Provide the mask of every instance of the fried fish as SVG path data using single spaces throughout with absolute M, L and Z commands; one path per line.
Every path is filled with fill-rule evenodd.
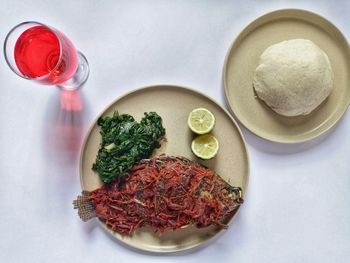
M 84 191 L 73 203 L 82 221 L 86 221 L 92 218 L 97 217 L 107 225 L 110 229 L 123 235 L 132 235 L 136 229 L 147 226 L 159 234 L 167 230 L 175 230 L 190 225 L 194 225 L 199 228 L 211 225 L 215 225 L 221 228 L 226 228 L 225 219 L 234 213 L 243 202 L 241 188 L 231 186 L 213 171 L 202 165 L 183 157 L 175 157 L 163 155 L 148 159 L 143 159 L 132 167 L 123 177 L 112 183 L 106 184 L 92 192 Z

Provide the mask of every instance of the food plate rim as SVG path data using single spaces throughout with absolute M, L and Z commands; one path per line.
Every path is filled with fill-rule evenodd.
M 235 126 L 242 142 L 243 149 L 242 153 L 244 157 L 246 164 L 245 184 L 243 186 L 244 190 L 242 194 L 245 198 L 248 189 L 250 169 L 250 161 L 246 142 L 243 134 L 238 124 L 229 111 L 219 104 L 216 100 L 201 92 L 195 89 L 183 86 L 172 84 L 155 84 L 153 85 L 148 85 L 133 89 L 119 96 L 111 102 L 101 110 L 93 120 L 85 134 L 80 150 L 79 165 L 79 169 L 80 185 L 83 191 L 85 189 L 83 179 L 83 161 L 84 153 L 88 139 L 99 118 L 111 107 L 116 103 L 126 97 L 138 92 L 146 90 L 167 88 L 170 89 L 181 89 L 188 92 L 202 96 L 216 105 L 227 115 Z M 135 245 L 131 242 L 127 242 L 123 241 L 123 237 L 120 236 L 115 232 L 107 227 L 100 219 L 96 218 L 99 224 L 103 229 L 107 233 L 122 245 L 133 249 L 137 251 L 158 254 L 168 254 L 197 249 L 209 244 L 210 241 L 213 241 L 224 232 L 220 229 L 215 235 L 205 240 L 183 248 L 175 249 L 160 249 L 156 250 L 146 246 L 142 247 Z M 230 219 L 228 224 L 232 223 L 234 219 L 242 208 L 240 207 Z
M 316 133 L 311 136 L 299 139 L 297 138 L 290 140 L 281 140 L 277 139 L 273 136 L 265 136 L 254 130 L 249 127 L 250 125 L 243 121 L 241 119 L 236 113 L 234 109 L 234 104 L 229 98 L 229 93 L 228 89 L 227 76 L 228 64 L 233 48 L 239 43 L 240 39 L 245 32 L 251 32 L 255 30 L 255 28 L 248 30 L 251 27 L 256 23 L 265 18 L 279 14 L 286 14 L 285 18 L 286 17 L 291 17 L 287 15 L 294 12 L 298 12 L 302 15 L 306 15 L 305 14 L 317 17 L 322 20 L 323 20 L 336 30 L 336 31 L 342 38 L 347 47 L 350 54 L 350 47 L 346 37 L 344 35 L 331 21 L 320 15 L 314 12 L 305 9 L 295 8 L 283 8 L 275 10 L 263 14 L 251 20 L 239 33 L 234 39 L 230 45 L 227 52 L 225 56 L 223 70 L 222 75 L 223 81 L 223 85 L 225 97 L 225 102 L 228 109 L 239 123 L 241 124 L 248 130 L 255 135 L 261 138 L 272 142 L 286 144 L 290 144 L 303 143 L 314 139 L 330 131 L 339 121 L 343 117 L 350 105 L 350 96 L 349 96 L 347 104 L 342 112 L 341 112 L 330 126 L 318 133 Z M 294 15 L 293 18 L 297 18 Z M 298 19 L 302 20 L 302 17 Z M 271 21 L 275 19 L 269 20 Z

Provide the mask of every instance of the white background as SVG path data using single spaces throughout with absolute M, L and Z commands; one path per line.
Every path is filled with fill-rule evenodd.
M 89 125 L 108 103 L 129 90 L 142 86 L 163 83 L 177 84 L 192 87 L 205 93 L 224 105 L 222 81 L 222 71 L 225 55 L 232 41 L 247 24 L 257 17 L 271 10 L 291 7 L 307 9 L 318 13 L 333 22 L 350 39 L 350 1 L 342 1 L 246 1 L 140 1 L 9 1 L 0 0 L 0 40 L 1 44 L 12 26 L 27 20 L 36 20 L 58 28 L 69 36 L 73 42 L 89 59 L 91 74 L 88 82 L 80 92 L 85 107 L 82 113 L 72 116 L 60 109 L 60 93 L 55 87 L 43 86 L 18 78 L 8 67 L 0 54 L 0 147 L 0 262 L 236 262 L 350 262 L 350 113 L 345 114 L 339 124 L 327 135 L 307 143 L 296 145 L 281 145 L 261 140 L 242 127 L 248 146 L 251 173 L 246 200 L 237 218 L 225 234 L 205 248 L 188 253 L 177 255 L 156 256 L 130 250 L 112 239 L 93 221 L 85 224 L 81 222 L 72 207 L 71 202 L 80 191 L 78 171 L 79 148 Z

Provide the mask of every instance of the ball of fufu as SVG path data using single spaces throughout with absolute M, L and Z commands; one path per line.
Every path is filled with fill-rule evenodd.
M 326 53 L 310 40 L 300 39 L 294 39 L 277 43 L 267 48 L 262 54 L 253 78 L 253 85 L 257 95 L 261 99 L 276 112 L 285 116 L 290 116 L 307 115 L 323 102 L 330 94 L 333 88 L 333 72 L 330 62 Z

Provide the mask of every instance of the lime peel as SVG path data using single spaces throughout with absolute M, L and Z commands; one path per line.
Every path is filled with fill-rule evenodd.
M 208 160 L 211 159 L 216 156 L 217 153 L 219 149 L 219 143 L 216 137 L 212 135 L 206 134 L 205 135 L 201 135 L 196 137 L 192 142 L 191 147 L 193 153 L 199 158 L 204 160 Z
M 192 110 L 188 117 L 188 125 L 191 130 L 195 133 L 200 135 L 208 133 L 214 128 L 215 124 L 215 116 L 208 109 L 202 108 L 198 108 L 193 110 Z

